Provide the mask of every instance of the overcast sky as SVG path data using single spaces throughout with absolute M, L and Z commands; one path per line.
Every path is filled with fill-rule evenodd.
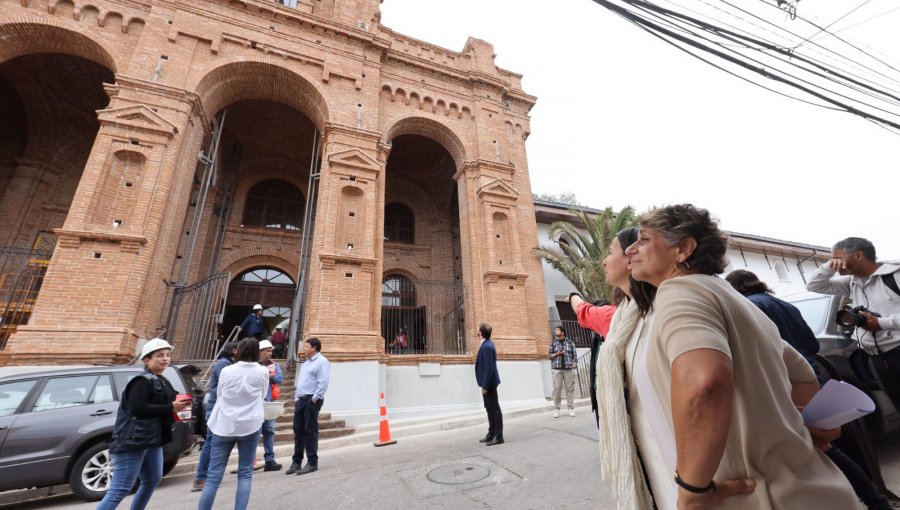
M 556 194 L 573 191 L 581 204 L 596 208 L 633 206 L 640 211 L 654 205 L 689 202 L 709 209 L 727 230 L 825 246 L 848 236 L 863 236 L 874 242 L 880 259 L 900 259 L 900 176 L 897 159 L 900 137 L 872 123 L 845 113 L 825 110 L 776 95 L 721 72 L 669 46 L 589 0 L 546 1 L 526 0 L 383 0 L 382 24 L 400 32 L 459 52 L 470 35 L 494 44 L 498 66 L 524 75 L 523 90 L 539 98 L 531 113 L 531 135 L 526 143 L 533 192 Z M 900 70 L 900 9 L 842 32 L 841 36 L 868 49 L 886 54 Z M 841 3 L 836 12 L 822 0 L 800 1 L 799 13 L 827 25 L 862 2 Z M 872 0 L 831 29 L 840 30 L 897 7 L 895 0 Z M 737 0 L 750 6 L 759 0 Z

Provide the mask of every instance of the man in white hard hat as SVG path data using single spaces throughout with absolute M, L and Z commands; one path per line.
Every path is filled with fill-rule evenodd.
M 244 337 L 252 337 L 261 341 L 265 332 L 265 325 L 262 317 L 263 313 L 263 306 L 260 304 L 256 304 L 250 313 L 241 324 L 240 327 Z
M 283 373 L 281 368 L 276 362 L 272 360 L 274 345 L 268 340 L 264 340 L 259 343 L 259 364 L 268 370 L 270 384 L 265 397 L 265 401 L 270 402 L 276 400 L 281 391 L 278 385 L 282 383 L 283 379 Z M 263 439 L 265 464 L 264 471 L 277 471 L 282 469 L 282 465 L 276 462 L 274 454 L 275 430 L 276 419 L 263 421 L 261 432 Z

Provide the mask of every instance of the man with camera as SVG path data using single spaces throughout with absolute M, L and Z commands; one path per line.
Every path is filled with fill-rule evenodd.
M 836 318 L 841 324 L 857 327 L 857 337 L 860 347 L 872 357 L 886 391 L 897 406 L 900 402 L 900 323 L 900 263 L 876 262 L 875 248 L 871 242 L 862 238 L 850 237 L 835 244 L 832 249 L 832 258 L 813 273 L 807 285 L 807 290 L 819 293 L 851 297 L 854 308 L 840 312 Z

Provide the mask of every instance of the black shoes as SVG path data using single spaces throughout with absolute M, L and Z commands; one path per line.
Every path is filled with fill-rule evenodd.
M 274 461 L 267 461 L 264 467 L 264 471 L 268 472 L 271 471 L 277 471 L 281 470 L 283 466 L 281 464 L 277 463 Z
M 485 443 L 487 447 L 488 446 L 496 445 L 505 443 L 504 442 L 503 436 L 499 436 L 491 439 Z
M 296 473 L 301 470 L 301 464 L 294 462 L 293 461 L 291 465 L 289 468 L 286 472 L 286 475 L 291 475 Z
M 492 440 L 493 439 L 493 435 L 490 433 L 488 433 L 485 437 L 479 440 L 480 443 L 486 443 Z
M 306 466 L 305 466 L 297 472 L 297 475 L 302 475 L 310 473 L 317 471 L 317 465 L 310 465 L 308 462 Z

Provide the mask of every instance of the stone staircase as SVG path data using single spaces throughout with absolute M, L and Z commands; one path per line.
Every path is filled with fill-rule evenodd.
M 276 419 L 275 440 L 277 444 L 293 443 L 294 437 L 292 426 L 294 414 L 294 399 L 296 375 L 296 369 L 284 369 L 284 360 L 278 360 L 284 371 L 284 381 L 280 386 L 281 394 L 278 400 L 286 402 L 283 414 Z M 331 413 L 321 412 L 318 419 L 320 440 L 346 436 L 352 434 L 357 430 L 353 427 L 347 427 L 344 420 L 332 420 Z

